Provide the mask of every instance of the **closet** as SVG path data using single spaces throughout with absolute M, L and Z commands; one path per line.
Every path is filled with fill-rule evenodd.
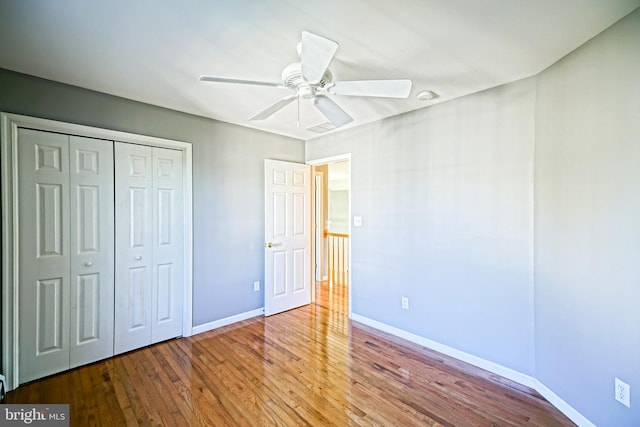
M 13 219 L 18 228 L 18 330 L 19 384 L 183 334 L 182 333 L 184 254 L 184 209 L 182 151 L 23 128 L 17 128 L 17 218 Z

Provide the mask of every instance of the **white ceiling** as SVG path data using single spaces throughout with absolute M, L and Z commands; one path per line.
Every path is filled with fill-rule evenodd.
M 306 101 L 300 101 L 300 128 L 296 127 L 297 110 L 295 101 L 265 121 L 247 121 L 253 115 L 292 91 L 287 89 L 199 82 L 200 74 L 278 82 L 283 68 L 298 59 L 296 47 L 303 29 L 337 41 L 341 45 L 330 67 L 336 80 L 389 79 L 409 78 L 414 82 L 410 97 L 405 100 L 332 96 L 335 101 L 356 120 L 341 130 L 416 109 L 537 74 L 639 6 L 640 0 L 195 0 L 184 1 L 162 0 L 0 0 L 0 67 L 11 70 L 190 113 L 306 140 L 319 135 L 304 129 L 327 121 Z M 416 92 L 429 89 L 439 94 L 438 100 L 426 102 L 415 99 Z

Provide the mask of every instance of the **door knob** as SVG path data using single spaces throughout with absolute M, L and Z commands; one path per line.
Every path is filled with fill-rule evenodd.
M 91 267 L 93 264 L 93 262 L 91 261 L 86 261 L 84 265 L 88 267 Z
M 271 248 L 274 246 L 272 242 L 269 242 L 265 244 L 266 247 Z
M 135 260 L 138 261 L 142 260 L 142 256 L 139 255 L 135 257 Z

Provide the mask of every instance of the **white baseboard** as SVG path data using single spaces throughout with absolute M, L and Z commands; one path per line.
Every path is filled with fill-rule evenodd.
M 597 426 L 558 396 L 550 389 L 538 380 L 536 380 L 537 385 L 533 388 L 559 410 L 576 424 L 581 427 L 597 427 Z
M 352 313 L 351 319 L 390 334 L 407 340 L 488 371 L 533 389 L 539 393 L 561 412 L 580 427 L 597 427 L 593 423 L 563 400 L 537 379 L 533 377 L 515 370 L 445 345 L 409 332 L 357 314 Z
M 523 385 L 532 388 L 537 384 L 536 379 L 530 376 L 487 360 L 442 344 L 437 342 L 406 331 L 371 319 L 354 313 L 353 312 L 352 319 L 364 324 L 431 349 L 486 370 Z
M 254 310 L 250 311 L 231 316 L 211 322 L 193 327 L 192 332 L 193 335 L 205 332 L 225 326 L 244 320 L 255 317 L 259 316 L 264 315 L 264 308 Z

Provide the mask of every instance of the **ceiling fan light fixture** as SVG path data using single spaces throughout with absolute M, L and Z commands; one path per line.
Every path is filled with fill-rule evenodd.
M 303 99 L 314 99 L 316 95 L 316 91 L 314 87 L 310 86 L 302 86 L 298 88 L 298 96 Z
M 438 94 L 432 91 L 428 90 L 424 90 L 419 92 L 416 94 L 417 99 L 421 101 L 427 101 L 432 100 L 436 98 L 438 98 Z

